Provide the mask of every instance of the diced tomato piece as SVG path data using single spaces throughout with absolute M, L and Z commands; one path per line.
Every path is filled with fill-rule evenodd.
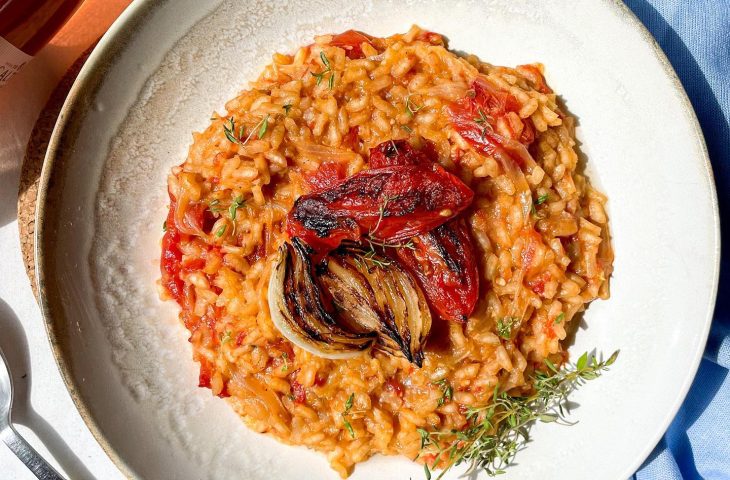
M 547 85 L 544 77 L 542 73 L 536 66 L 531 64 L 525 65 L 520 65 L 515 68 L 526 76 L 535 84 L 535 88 L 540 92 L 546 94 L 553 93 L 551 89 Z
M 342 33 L 335 35 L 330 42 L 330 45 L 343 48 L 347 57 L 351 59 L 360 59 L 365 57 L 364 53 L 362 51 L 362 44 L 365 43 L 372 45 L 371 41 L 371 37 L 362 32 L 354 30 L 349 30 Z
M 358 147 L 359 137 L 359 126 L 354 126 L 349 129 L 347 134 L 343 138 L 342 142 L 343 146 L 350 148 L 352 150 L 357 150 L 359 146 Z
M 181 304 L 183 292 L 183 282 L 180 277 L 182 254 L 179 247 L 180 239 L 180 234 L 176 227 L 174 215 L 176 204 L 175 199 L 170 192 L 170 205 L 167 219 L 165 223 L 166 229 L 162 239 L 161 266 L 161 283 L 171 297 Z
M 396 378 L 390 377 L 384 384 L 384 388 L 388 391 L 395 393 L 399 398 L 402 398 L 404 394 L 404 387 Z
M 429 43 L 432 45 L 445 45 L 444 39 L 442 35 L 434 32 L 428 31 L 424 31 L 419 34 L 418 39 Z
M 291 379 L 291 388 L 292 394 L 294 398 L 295 403 L 303 404 L 306 403 L 306 389 L 295 379 Z

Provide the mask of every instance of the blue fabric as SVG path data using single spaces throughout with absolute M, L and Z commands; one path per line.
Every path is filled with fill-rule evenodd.
M 705 354 L 696 378 L 684 403 L 662 440 L 633 478 L 637 480 L 662 479 L 730 479 L 730 216 L 730 50 L 730 0 L 626 0 L 626 4 L 639 18 L 654 36 L 668 57 L 684 86 L 697 114 L 704 133 L 713 167 L 719 200 L 723 243 L 720 282 L 714 320 Z

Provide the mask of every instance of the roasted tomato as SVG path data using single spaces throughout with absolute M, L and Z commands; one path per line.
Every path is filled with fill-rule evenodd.
M 376 168 L 361 172 L 326 190 L 302 196 L 297 199 L 287 218 L 287 227 L 290 237 L 299 237 L 318 251 L 335 249 L 344 239 L 358 241 L 362 235 L 367 234 L 376 241 L 390 243 L 405 240 L 419 233 L 428 231 L 448 221 L 469 206 L 473 198 L 473 192 L 459 179 L 434 162 L 428 165 L 407 165 Z
M 414 248 L 400 248 L 396 249 L 398 259 L 418 280 L 433 311 L 445 319 L 463 322 L 473 310 L 478 296 L 478 268 L 470 236 L 463 221 L 453 220 L 429 232 L 419 234 L 411 239 Z M 430 164 L 437 156 L 430 143 L 420 150 L 414 149 L 406 140 L 386 142 L 371 150 L 370 163 L 372 167 L 407 165 Z
M 371 37 L 359 31 L 353 30 L 349 30 L 342 33 L 335 35 L 330 42 L 330 45 L 342 48 L 344 49 L 347 57 L 351 59 L 360 59 L 365 57 L 364 53 L 362 51 L 362 44 L 365 43 L 372 45 L 371 41 Z
M 395 250 L 397 258 L 418 280 L 433 311 L 438 314 L 441 318 L 463 323 L 472 312 L 477 302 L 479 287 L 479 273 L 470 235 L 463 220 L 455 219 L 432 230 L 412 238 L 413 248 L 399 248 Z

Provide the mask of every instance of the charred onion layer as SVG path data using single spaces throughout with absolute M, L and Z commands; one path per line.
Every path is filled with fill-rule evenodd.
M 279 257 L 270 280 L 268 297 L 272 320 L 281 333 L 290 341 L 301 348 L 321 357 L 337 359 L 353 357 L 372 346 L 392 355 L 401 355 L 420 367 L 423 361 L 423 348 L 431 326 L 431 315 L 424 295 L 414 278 L 396 263 L 377 258 L 358 247 L 344 246 L 333 252 L 316 267 L 319 279 L 315 279 L 312 261 L 313 250 L 299 239 L 294 237 L 291 244 L 285 243 L 280 249 Z

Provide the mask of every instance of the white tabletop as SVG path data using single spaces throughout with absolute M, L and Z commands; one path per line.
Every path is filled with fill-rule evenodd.
M 9 362 L 14 379 L 15 393 L 13 420 L 20 434 L 40 453 L 69 478 L 83 480 L 95 478 L 112 480 L 124 478 L 92 436 L 76 409 L 65 387 L 51 351 L 42 319 L 25 272 L 21 254 L 17 220 L 17 196 L 22 159 L 31 130 L 49 95 L 68 67 L 110 23 L 122 9 L 122 5 L 115 5 L 102 11 L 100 1 L 87 2 L 78 13 L 84 16 L 72 20 L 60 34 L 61 38 L 47 47 L 4 87 L 0 87 L 0 253 L 0 274 L 3 280 L 0 284 L 0 344 Z M 29 480 L 36 477 L 0 442 L 0 477 L 4 480 Z

